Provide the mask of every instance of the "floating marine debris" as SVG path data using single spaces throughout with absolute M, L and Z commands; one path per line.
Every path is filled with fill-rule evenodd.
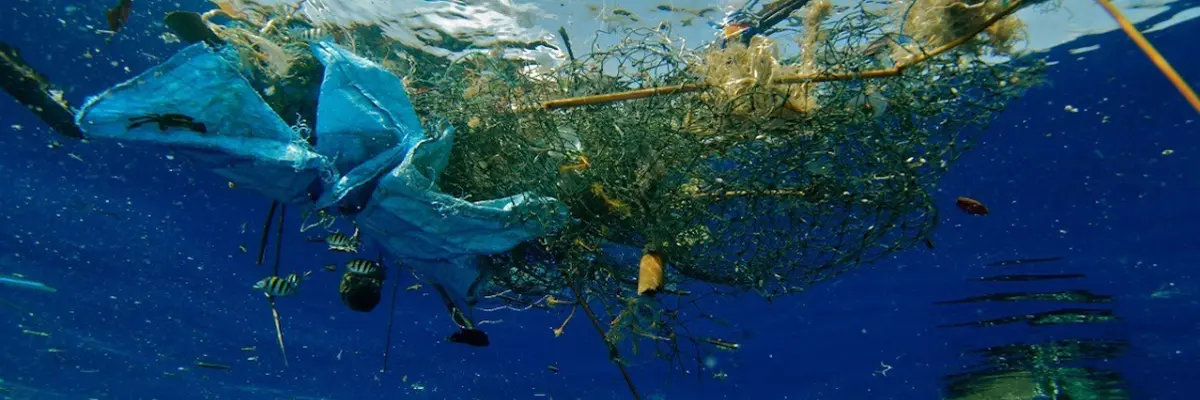
M 1064 274 L 1018 274 L 982 277 L 974 279 L 975 281 L 988 282 L 1020 282 L 1041 281 L 1054 280 L 1077 279 L 1086 277 L 1086 274 L 1069 273 Z
M 933 304 L 960 304 L 982 302 L 1009 302 L 1032 301 L 1072 302 L 1079 303 L 1107 303 L 1112 301 L 1113 296 L 1095 294 L 1087 290 L 1078 289 L 1080 290 L 1070 290 L 1051 292 L 1021 292 L 999 293 L 975 296 L 957 300 L 941 301 L 936 302 Z
M 637 285 L 637 292 L 638 296 L 654 297 L 658 292 L 662 291 L 665 285 L 664 274 L 664 266 L 661 254 L 651 251 L 647 251 L 642 257 L 639 264 L 639 275 Z
M 968 197 L 958 197 L 956 200 L 956 204 L 959 209 L 968 214 L 980 216 L 989 214 L 990 211 L 986 205 L 979 201 Z

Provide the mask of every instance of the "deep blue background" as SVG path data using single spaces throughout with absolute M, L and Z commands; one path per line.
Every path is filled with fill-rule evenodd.
M 729 374 L 726 381 L 709 379 L 714 371 L 673 373 L 654 360 L 638 359 L 634 377 L 646 397 L 719 399 L 926 399 L 938 397 L 939 379 L 971 362 L 958 353 L 977 346 L 1082 334 L 1131 340 L 1130 351 L 1105 366 L 1124 372 L 1135 399 L 1191 399 L 1200 364 L 1200 289 L 1195 270 L 1200 259 L 1200 179 L 1200 118 L 1120 31 L 1082 38 L 1048 54 L 1055 62 L 1047 85 L 1031 91 L 999 117 L 980 146 L 963 158 L 937 191 L 943 220 L 935 236 L 936 250 L 915 249 L 774 304 L 751 298 L 722 300 L 708 310 L 737 320 L 742 351 L 714 353 L 716 369 Z M 386 317 L 382 307 L 369 315 L 347 312 L 335 296 L 337 275 L 318 270 L 324 264 L 343 261 L 289 229 L 283 262 L 284 271 L 317 270 L 301 296 L 280 301 L 291 365 L 283 367 L 266 301 L 249 286 L 270 272 L 252 259 L 268 202 L 165 154 L 58 138 L 11 100 L 0 99 L 0 180 L 0 273 L 21 273 L 60 289 L 52 294 L 1 288 L 0 319 L 0 386 L 35 399 L 285 399 L 292 398 L 371 399 L 414 398 L 429 399 L 628 398 L 628 394 L 594 330 L 580 317 L 557 340 L 551 333 L 568 311 L 481 314 L 504 322 L 488 326 L 494 345 L 481 350 L 442 342 L 450 322 L 435 297 L 428 291 L 400 293 L 389 373 L 378 374 Z M 101 26 L 104 4 L 79 5 L 75 15 L 64 13 L 65 2 L 5 2 L 0 38 L 22 49 L 28 61 L 65 88 L 75 103 L 157 63 L 178 48 L 152 37 L 162 30 L 144 22 L 110 44 L 90 31 Z M 1063 262 L 1013 271 L 1068 271 L 1090 275 L 1080 287 L 1119 296 L 1115 309 L 1126 322 L 1065 330 L 1016 328 L 938 329 L 936 325 L 1004 315 L 1016 309 L 988 306 L 933 306 L 931 302 L 1003 290 L 1003 284 L 964 283 L 967 278 L 991 274 L 981 265 L 1006 258 L 1064 256 Z M 1200 84 L 1200 53 L 1193 51 L 1200 22 L 1194 20 L 1148 36 L 1194 87 Z M 993 214 L 975 218 L 955 210 L 954 198 L 962 194 L 987 202 Z M 232 364 L 232 371 L 198 370 L 190 366 L 196 358 Z M 1100 50 L 1072 56 L 1065 49 L 1102 43 Z M 50 332 L 49 338 L 22 334 L 22 328 Z M 1049 309 L 1052 304 L 1021 307 L 1021 311 Z M 874 374 L 884 363 L 893 367 L 885 376 Z M 255 354 L 239 352 L 244 346 L 258 346 Z M 293 209 L 289 228 L 299 222 Z M 405 275 L 400 287 L 415 283 Z

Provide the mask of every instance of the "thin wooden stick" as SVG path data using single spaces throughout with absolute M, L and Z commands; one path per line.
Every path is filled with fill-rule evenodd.
M 393 295 L 392 293 L 388 322 L 386 332 L 384 350 L 381 372 L 386 374 L 390 349 L 391 334 L 393 326 L 395 310 L 399 279 L 402 271 L 402 266 L 397 263 L 397 271 L 396 275 L 393 279 Z M 383 265 L 382 260 L 382 253 L 379 257 L 381 267 Z
M 542 103 L 542 107 L 547 110 L 566 108 L 623 101 L 646 98 L 661 95 L 668 95 L 694 92 L 707 89 L 711 86 L 707 84 L 684 84 L 682 85 L 650 88 L 617 93 L 578 97 L 546 101 Z
M 280 263 L 283 233 L 284 219 L 286 215 L 286 205 L 282 205 L 277 201 L 273 201 L 270 208 L 267 219 L 264 223 L 263 233 L 260 243 L 260 250 L 257 265 L 263 265 L 269 233 L 274 219 L 276 208 L 279 208 L 279 222 L 276 228 L 276 242 L 275 253 L 273 263 L 273 276 L 278 277 Z M 277 334 L 277 340 L 285 364 L 285 368 L 289 366 L 287 355 L 282 333 L 281 324 L 281 320 L 276 305 L 275 298 L 269 294 L 266 294 L 271 312 L 273 317 L 275 329 Z
M 285 364 L 285 368 L 289 366 L 289 364 L 281 328 L 281 320 L 275 304 L 275 299 L 272 295 L 267 295 L 274 322 L 277 335 L 277 341 Z
M 1196 111 L 1200 114 L 1200 99 L 1195 92 L 1170 64 L 1153 46 L 1109 0 L 1095 0 L 1098 4 L 1106 10 L 1118 23 L 1123 30 L 1147 56 L 1185 98 Z
M 805 74 L 781 77 L 772 80 L 771 84 L 786 84 L 842 81 L 860 79 L 872 79 L 898 76 L 907 68 L 942 54 L 967 42 L 1002 19 L 1010 15 L 1024 5 L 1024 0 L 1013 0 L 1007 7 L 986 21 L 973 31 L 918 57 L 889 69 L 847 73 L 827 73 Z M 543 109 L 548 110 L 601 104 L 646 98 L 655 96 L 688 93 L 709 89 L 712 85 L 705 83 L 688 84 L 651 88 L 623 92 L 552 100 L 541 103 Z
M 266 251 L 266 247 L 268 242 L 270 229 L 273 222 L 275 213 L 279 203 L 278 201 L 272 201 L 269 211 L 263 226 L 262 234 L 260 240 L 260 246 L 257 261 L 257 265 L 262 265 L 264 262 Z
M 281 259 L 281 251 L 283 240 L 284 223 L 286 214 L 286 204 L 280 206 L 279 218 L 279 222 L 276 228 L 276 244 L 273 265 L 273 276 L 279 276 L 279 270 Z
M 641 400 L 640 395 L 626 367 L 622 364 L 619 352 L 615 343 L 613 343 L 605 333 L 601 325 L 585 299 L 582 296 L 568 272 L 564 270 L 562 273 L 568 283 L 570 288 L 577 300 L 576 303 L 580 305 L 607 346 L 610 354 L 610 358 L 619 369 L 632 395 L 635 400 Z

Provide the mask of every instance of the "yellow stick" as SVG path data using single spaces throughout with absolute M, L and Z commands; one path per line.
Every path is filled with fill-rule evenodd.
M 1200 99 L 1195 92 L 1156 49 L 1152 45 L 1109 0 L 1096 0 L 1118 23 L 1123 30 L 1159 69 L 1185 98 L 1196 111 L 1200 114 Z
M 279 314 L 275 305 L 275 301 L 274 297 L 268 294 L 267 297 L 269 301 L 270 308 L 272 312 L 276 331 L 278 344 L 282 354 L 285 365 L 285 368 L 289 366 L 281 328 L 281 323 Z

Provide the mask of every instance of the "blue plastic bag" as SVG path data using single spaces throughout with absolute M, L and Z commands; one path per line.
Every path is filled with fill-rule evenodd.
M 517 194 L 502 199 L 468 202 L 440 192 L 437 182 L 448 163 L 453 144 L 453 127 L 440 126 L 428 135 L 410 103 L 400 79 L 383 68 L 330 42 L 313 42 L 310 48 L 325 68 L 318 99 L 315 148 L 279 118 L 238 70 L 235 50 L 229 47 L 213 50 L 200 43 L 186 48 L 163 64 L 88 100 L 77 116 L 77 123 L 89 137 L 146 143 L 186 154 L 241 186 L 257 190 L 272 199 L 290 203 L 316 200 L 315 207 L 338 209 L 356 221 L 365 240 L 378 242 L 391 257 L 395 257 L 447 292 L 462 310 L 469 310 L 491 273 L 479 257 L 508 251 L 520 243 L 560 230 L 570 219 L 567 208 L 554 198 Z M 202 125 L 179 124 L 179 117 Z M 152 117 L 173 116 L 164 120 Z
M 421 124 L 398 77 L 375 64 L 328 42 L 312 42 L 311 47 L 315 56 L 325 67 L 318 103 L 316 132 L 318 136 L 316 151 L 332 160 L 339 173 L 339 177 L 317 202 L 317 208 L 327 208 L 338 204 L 342 210 L 357 210 L 364 206 L 368 192 L 346 199 L 354 189 L 371 183 L 382 174 L 398 165 L 411 147 L 423 136 Z M 340 204 L 344 200 L 349 204 Z
M 195 44 L 184 49 L 164 63 L 87 100 L 77 114 L 76 122 L 89 138 L 146 143 L 182 153 L 240 186 L 261 192 L 269 198 L 289 203 L 307 200 L 309 191 L 323 177 L 327 180 L 333 179 L 334 170 L 326 157 L 319 154 L 269 107 L 241 74 L 233 59 L 238 56 L 232 48 L 213 51 L 203 44 Z M 170 124 L 183 118 L 200 125 Z
M 488 278 L 488 271 L 480 267 L 476 256 L 506 252 L 519 244 L 559 230 L 571 220 L 565 205 L 553 198 L 520 194 L 500 199 L 470 202 L 439 192 L 435 179 L 446 166 L 453 141 L 453 128 L 445 125 L 432 136 L 420 142 L 410 150 L 403 163 L 381 178 L 367 206 L 355 219 L 365 235 L 375 239 L 393 256 L 412 265 L 414 269 L 446 286 L 457 303 L 470 305 L 474 303 L 481 280 Z
M 567 208 L 555 199 L 521 194 L 491 201 L 469 202 L 439 192 L 437 181 L 448 163 L 453 144 L 453 127 L 439 126 L 427 135 L 416 115 L 399 78 L 375 64 L 329 42 L 313 43 L 314 54 L 326 67 L 320 94 L 317 118 L 318 152 L 334 160 L 342 175 L 317 203 L 320 209 L 337 205 L 339 210 L 355 210 L 354 217 L 365 238 L 381 244 L 388 254 L 402 261 L 425 278 L 443 286 L 464 311 L 475 302 L 477 291 L 491 275 L 478 261 L 479 256 L 508 251 L 518 244 L 562 228 L 569 220 Z M 357 189 L 358 195 L 347 196 Z

